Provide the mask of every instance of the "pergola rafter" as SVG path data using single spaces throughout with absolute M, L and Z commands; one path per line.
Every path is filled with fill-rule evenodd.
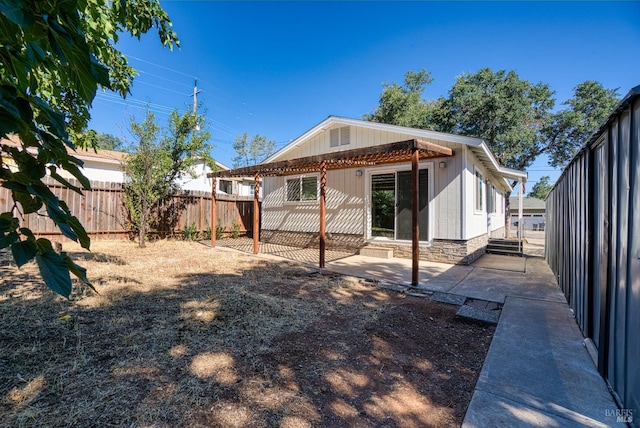
M 259 211 L 258 207 L 259 189 L 259 178 L 267 176 L 281 176 L 320 172 L 320 190 L 319 195 L 320 213 L 319 236 L 320 241 L 319 256 L 319 266 L 324 269 L 326 241 L 325 231 L 326 227 L 326 172 L 329 170 L 364 167 L 396 163 L 411 162 L 413 174 L 411 194 L 413 215 L 412 216 L 412 257 L 413 261 L 412 278 L 412 285 L 417 285 L 418 281 L 419 240 L 418 225 L 418 166 L 420 160 L 432 158 L 453 156 L 453 150 L 449 148 L 417 139 L 413 139 L 393 143 L 355 149 L 268 163 L 222 171 L 213 172 L 206 175 L 213 179 L 212 200 L 215 207 L 216 177 L 246 177 L 251 176 L 255 178 L 254 197 L 254 225 L 253 229 L 254 253 L 258 254 L 259 228 Z M 215 208 L 212 208 L 212 232 L 216 227 Z M 212 233 L 212 246 L 216 245 L 215 233 Z

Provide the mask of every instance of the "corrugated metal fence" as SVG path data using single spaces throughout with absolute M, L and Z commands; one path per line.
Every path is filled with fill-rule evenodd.
M 91 182 L 92 189 L 80 195 L 68 189 L 49 177 L 45 177 L 44 181 L 55 195 L 66 202 L 70 210 L 81 222 L 91 238 L 125 238 L 131 233 L 127 225 L 127 213 L 123 201 L 123 185 L 119 183 Z M 201 233 L 210 227 L 211 211 L 211 196 L 210 192 L 194 191 L 186 191 L 175 196 L 171 200 L 164 203 L 165 212 L 173 212 L 176 216 L 170 221 L 160 221 L 155 233 L 161 236 L 173 236 L 188 227 L 195 228 Z M 238 233 L 243 234 L 251 232 L 253 224 L 253 197 L 245 197 L 216 195 L 218 225 L 224 229 L 225 234 L 231 234 L 234 223 L 238 225 Z M 47 216 L 43 208 L 40 212 L 22 216 L 16 213 L 22 226 L 29 227 L 37 236 L 61 237 L 61 233 Z M 13 203 L 9 190 L 0 187 L 0 212 L 12 211 Z M 70 180 L 74 185 L 78 185 L 74 180 Z
M 640 85 L 631 90 L 609 119 L 574 158 L 564 171 L 547 199 L 546 256 L 586 338 L 591 340 L 597 352 L 598 369 L 614 391 L 622 407 L 632 411 L 634 426 L 640 426 Z

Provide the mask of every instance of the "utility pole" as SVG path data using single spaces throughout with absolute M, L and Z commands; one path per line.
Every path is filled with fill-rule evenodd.
M 194 97 L 193 98 L 193 111 L 194 115 L 197 115 L 197 94 L 203 91 L 197 89 L 197 78 L 194 78 L 194 88 L 193 92 L 190 96 Z
M 197 119 L 197 94 L 203 91 L 197 89 L 197 78 L 194 78 L 194 86 L 193 93 L 189 95 L 193 97 L 193 106 L 194 122 L 195 120 L 193 131 L 193 137 L 195 137 L 196 132 L 200 130 Z M 194 154 L 193 151 L 192 151 L 191 155 L 193 158 Z

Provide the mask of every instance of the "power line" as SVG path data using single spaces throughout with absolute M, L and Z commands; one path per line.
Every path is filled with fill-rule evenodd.
M 144 71 L 140 69 L 136 69 L 142 74 L 148 75 L 162 80 L 163 80 L 180 85 L 189 88 L 191 86 L 171 79 L 151 73 Z
M 183 72 L 158 64 L 133 56 L 125 54 L 126 57 L 146 63 L 166 70 L 192 78 L 194 78 L 194 76 Z

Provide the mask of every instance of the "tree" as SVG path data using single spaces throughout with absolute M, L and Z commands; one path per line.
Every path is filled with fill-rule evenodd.
M 485 141 L 501 165 L 522 170 L 529 166 L 540 152 L 542 137 L 541 131 L 549 119 L 554 103 L 553 92 L 547 84 L 541 83 L 534 84 L 521 78 L 513 71 L 500 70 L 496 72 L 487 67 L 474 74 L 467 73 L 457 78 L 441 108 L 441 116 L 444 120 L 439 125 L 439 130 L 465 135 L 480 137 Z
M 483 138 L 502 165 L 524 171 L 540 154 L 549 154 L 552 166 L 563 166 L 575 152 L 603 122 L 620 100 L 616 89 L 605 89 L 599 82 L 586 81 L 574 87 L 574 96 L 562 104 L 568 107 L 556 113 L 551 112 L 555 105 L 554 91 L 547 84 L 540 82 L 535 84 L 520 78 L 515 71 L 500 70 L 495 72 L 489 68 L 484 68 L 475 73 L 466 73 L 458 77 L 448 92 L 448 96 L 425 101 L 421 97 L 426 87 L 432 80 L 428 71 L 408 71 L 405 77 L 405 86 L 384 84 L 378 107 L 373 114 L 365 115 L 365 119 L 386 123 L 454 133 Z
M 78 180 L 82 188 L 89 189 L 89 181 L 81 174 L 82 161 L 67 153 L 67 148 L 74 149 L 71 135 L 84 129 L 90 117 L 89 108 L 98 88 L 114 90 L 125 97 L 136 73 L 127 63 L 126 57 L 115 48 L 120 34 L 127 33 L 138 38 L 152 28 L 156 28 L 162 43 L 170 48 L 179 43 L 167 15 L 156 0 L 119 1 L 95 0 L 0 0 L 0 128 L 0 139 L 17 134 L 23 149 L 2 145 L 1 149 L 12 161 L 14 167 L 0 161 L 0 179 L 3 187 L 10 189 L 14 203 L 11 211 L 0 214 L 0 249 L 10 247 L 15 261 L 19 267 L 35 258 L 46 286 L 67 298 L 71 291 L 70 272 L 88 284 L 86 272 L 65 254 L 57 254 L 48 239 L 38 238 L 27 228 L 20 227 L 20 217 L 43 209 L 66 237 L 79 242 L 83 248 L 89 248 L 90 241 L 84 228 L 62 200 L 58 199 L 42 181 L 46 173 L 69 189 L 81 193 L 82 189 L 59 175 L 59 169 L 65 170 Z
M 275 152 L 275 141 L 268 141 L 266 136 L 256 134 L 249 143 L 247 134 L 246 132 L 241 136 L 236 137 L 233 147 L 237 154 L 233 159 L 233 164 L 234 168 L 258 164 Z
M 587 81 L 580 84 L 574 89 L 574 97 L 564 103 L 568 108 L 557 113 L 552 113 L 555 103 L 554 93 L 547 84 L 540 82 L 536 84 L 523 80 L 513 71 L 500 70 L 495 72 L 489 68 L 484 68 L 475 73 L 466 73 L 456 79 L 446 98 L 442 97 L 435 101 L 422 101 L 418 96 L 431 81 L 426 72 L 407 72 L 404 88 L 395 85 L 385 85 L 375 114 L 364 118 L 399 125 L 410 126 L 483 138 L 501 165 L 523 171 L 532 164 L 540 154 L 549 154 L 552 166 L 560 166 L 566 163 L 609 114 L 617 102 L 617 90 L 606 90 L 599 82 Z M 509 210 L 508 197 L 506 203 Z
M 586 81 L 574 87 L 574 96 L 562 104 L 568 107 L 554 114 L 544 130 L 546 147 L 544 151 L 550 155 L 550 164 L 555 167 L 560 167 L 565 165 L 570 161 L 577 151 L 609 116 L 620 100 L 618 89 L 606 89 L 598 81 Z
M 551 177 L 547 176 L 542 176 L 538 182 L 533 186 L 531 190 L 527 195 L 529 197 L 536 198 L 541 200 L 545 200 L 548 194 L 552 190 L 553 185 L 549 183 Z
M 91 129 L 81 134 L 82 142 L 73 142 L 77 146 L 83 145 L 82 146 L 105 150 L 112 150 L 112 151 L 120 149 L 123 145 L 123 141 L 119 138 L 111 134 L 101 133 Z
M 192 173 L 191 168 L 198 159 L 205 159 L 210 166 L 214 163 L 209 153 L 211 148 L 207 141 L 210 137 L 204 117 L 190 112 L 179 115 L 177 111 L 171 113 L 167 127 L 163 132 L 156 122 L 154 114 L 149 111 L 143 121 L 139 123 L 132 119 L 129 127 L 136 141 L 130 147 L 131 154 L 126 157 L 124 167 L 127 180 L 125 187 L 125 204 L 128 210 L 133 228 L 137 230 L 139 247 L 145 247 L 146 237 L 155 212 L 160 202 L 174 194 L 177 189 L 176 180 L 183 175 Z
M 433 80 L 430 73 L 423 68 L 420 72 L 408 71 L 405 76 L 404 86 L 394 83 L 384 83 L 378 106 L 372 114 L 365 115 L 363 119 L 375 122 L 393 124 L 402 126 L 426 129 L 432 129 L 437 127 L 435 116 L 439 111 L 439 107 L 442 101 L 427 101 L 423 99 L 423 94 L 426 88 Z

